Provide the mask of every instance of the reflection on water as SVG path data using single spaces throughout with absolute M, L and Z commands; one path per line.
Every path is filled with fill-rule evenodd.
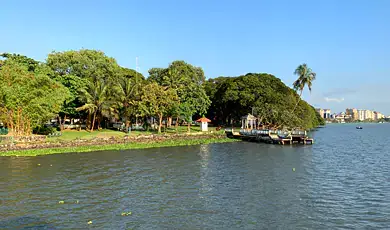
M 353 125 L 331 125 L 314 133 L 316 143 L 312 146 L 279 146 L 254 143 L 232 143 L 156 149 L 55 155 L 29 158 L 17 157 L 0 159 L 0 229 L 84 229 L 90 227 L 101 229 L 264 229 L 336 229 L 340 228 L 363 229 L 377 229 L 390 227 L 390 171 L 389 124 L 366 125 L 363 130 L 356 130 Z M 121 216 L 121 212 L 132 212 L 132 216 Z M 93 225 L 86 224 L 91 220 Z

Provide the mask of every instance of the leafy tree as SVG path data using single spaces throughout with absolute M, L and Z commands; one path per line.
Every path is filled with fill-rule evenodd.
M 35 69 L 39 67 L 40 63 L 37 61 L 31 58 L 24 56 L 25 55 L 6 53 L 2 53 L 1 55 L 0 53 L 0 57 L 7 59 L 2 63 L 6 65 L 7 61 L 11 61 L 15 63 L 18 63 L 26 67 L 28 71 L 35 72 Z
M 51 68 L 55 75 L 53 78 L 62 83 L 69 88 L 72 95 L 71 100 L 67 100 L 62 111 L 63 115 L 75 116 L 80 111 L 87 111 L 89 115 L 87 119 L 91 121 L 91 131 L 93 129 L 96 119 L 105 116 L 110 116 L 119 109 L 113 107 L 113 101 L 116 94 L 114 86 L 118 79 L 118 74 L 120 70 L 119 66 L 114 59 L 106 56 L 103 52 L 94 50 L 83 49 L 78 51 L 54 52 L 48 55 L 47 61 L 47 65 Z
M 142 88 L 145 83 L 145 79 L 142 74 L 138 73 L 133 70 L 125 68 L 121 68 L 120 75 L 117 82 L 115 87 L 117 88 L 116 92 L 116 96 L 120 104 L 122 117 L 129 121 L 126 124 L 127 128 L 132 117 L 136 117 L 137 118 L 140 114 L 137 107 L 138 103 L 141 99 L 140 99 Z
M 262 124 L 267 126 L 291 128 L 295 127 L 310 128 L 317 126 L 322 120 L 318 120 L 316 115 L 316 110 L 302 100 L 294 113 L 291 112 L 295 105 L 297 96 L 296 92 L 287 86 L 279 79 L 272 75 L 263 73 L 259 74 L 251 73 L 245 75 L 236 77 L 221 77 L 213 79 L 209 79 L 205 84 L 206 92 L 213 102 L 208 111 L 208 116 L 212 117 L 216 122 L 226 124 L 232 124 L 236 121 L 240 121 L 241 117 L 246 114 L 254 112 Z
M 201 114 L 205 114 L 211 102 L 205 91 L 204 86 L 205 78 L 203 70 L 199 67 L 193 66 L 183 61 L 173 61 L 166 69 L 158 68 L 149 69 L 149 80 L 157 83 L 163 86 L 176 91 L 179 98 L 179 103 L 184 105 L 177 106 L 178 111 L 174 110 L 169 114 L 168 120 L 170 121 L 172 116 L 180 114 L 187 118 L 184 120 L 192 120 L 192 117 L 197 113 Z M 184 112 L 179 110 L 184 109 Z
M 30 64 L 20 61 L 25 59 L 20 56 L 15 56 L 19 59 L 7 59 L 0 69 L 0 110 L 0 119 L 5 121 L 6 125 L 10 130 L 13 135 L 29 135 L 35 127 L 39 126 L 57 114 L 60 110 L 63 103 L 69 96 L 69 91 L 59 83 L 52 80 L 46 75 L 42 73 L 34 71 Z M 16 57 L 12 55 L 10 57 Z
M 162 121 L 163 117 L 169 110 L 173 106 L 178 102 L 178 97 L 175 90 L 171 89 L 166 89 L 166 87 L 161 86 L 154 82 L 155 83 L 150 83 L 146 85 L 142 88 L 141 99 L 139 103 L 139 108 L 143 115 L 150 116 L 154 116 L 158 117 L 159 121 L 158 132 L 161 133 Z
M 306 87 L 306 85 L 311 93 L 311 89 L 313 81 L 316 79 L 316 73 L 313 72 L 312 69 L 307 66 L 307 64 L 302 64 L 298 66 L 294 72 L 295 75 L 298 75 L 298 79 L 293 83 L 293 87 L 295 91 L 300 91 L 299 98 L 293 110 L 293 112 L 294 112 L 298 105 L 300 100 L 301 100 L 301 96 L 304 89 Z
M 77 110 L 82 111 L 88 111 L 89 115 L 92 116 L 92 120 L 90 130 L 93 132 L 97 115 L 97 114 L 108 113 L 112 110 L 114 110 L 113 103 L 109 100 L 109 96 L 108 92 L 110 88 L 108 83 L 102 79 L 98 79 L 98 80 L 94 82 L 88 81 L 86 88 L 81 89 L 81 101 L 85 104 L 82 106 L 77 108 Z

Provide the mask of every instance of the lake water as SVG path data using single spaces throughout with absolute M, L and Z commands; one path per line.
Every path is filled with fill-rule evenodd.
M 316 141 L 313 146 L 279 146 L 247 142 L 171 148 L 53 155 L 38 157 L 0 157 L 0 229 L 83 229 L 87 228 L 106 229 L 382 229 L 390 228 L 390 124 L 363 124 L 363 130 L 355 130 L 355 125 L 341 124 L 320 129 L 313 134 Z M 133 212 L 128 216 L 122 216 L 121 212 Z

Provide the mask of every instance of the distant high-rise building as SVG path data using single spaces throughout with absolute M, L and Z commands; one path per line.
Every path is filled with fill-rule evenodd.
M 322 118 L 324 118 L 324 110 L 319 108 L 318 108 L 315 110 L 319 113 Z
M 354 121 L 359 120 L 359 114 L 357 109 L 355 108 L 351 108 L 353 109 L 346 109 L 346 114 L 351 116 L 351 119 Z
M 359 108 L 358 113 L 358 120 L 362 121 L 366 120 L 365 114 L 366 116 L 365 111 L 366 110 L 360 110 Z
M 382 113 L 375 111 L 374 112 L 374 120 L 379 120 L 385 118 L 385 117 Z
M 331 119 L 331 110 L 329 109 L 324 109 L 324 114 L 323 118 L 326 119 Z

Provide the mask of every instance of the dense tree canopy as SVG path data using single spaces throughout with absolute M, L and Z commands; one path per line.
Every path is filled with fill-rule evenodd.
M 59 83 L 51 79 L 40 70 L 43 68 L 37 67 L 42 64 L 37 62 L 32 65 L 31 62 L 26 62 L 27 58 L 20 56 L 14 59 L 13 56 L 5 56 L 9 57 L 0 68 L 0 118 L 6 125 L 10 129 L 10 133 L 16 135 L 26 135 L 31 134 L 33 129 L 58 114 L 64 101 L 69 97 L 69 91 Z
M 154 68 L 149 70 L 150 75 L 148 79 L 150 81 L 156 82 L 161 85 L 166 87 L 168 89 L 172 89 L 176 91 L 179 98 L 179 106 L 173 107 L 174 109 L 170 110 L 168 115 L 170 116 L 181 115 L 188 124 L 188 131 L 190 130 L 189 125 L 191 124 L 192 118 L 196 113 L 202 115 L 206 113 L 211 103 L 211 102 L 204 88 L 205 76 L 203 70 L 199 67 L 193 66 L 183 61 L 174 61 L 166 68 Z
M 166 89 L 166 87 L 160 85 L 154 82 L 148 84 L 143 87 L 141 94 L 141 99 L 139 103 L 139 108 L 143 115 L 150 116 L 154 116 L 158 117 L 159 121 L 158 132 L 161 132 L 162 122 L 163 117 L 178 101 L 178 97 L 175 90 L 171 89 Z
M 317 117 L 315 109 L 304 101 L 300 101 L 296 111 L 291 112 L 297 102 L 298 97 L 293 89 L 289 88 L 279 79 L 269 74 L 256 74 L 250 73 L 245 75 L 237 77 L 221 77 L 214 79 L 210 79 L 206 82 L 205 87 L 208 95 L 213 102 L 208 115 L 213 118 L 217 123 L 230 124 L 235 121 L 238 122 L 242 116 L 249 113 L 253 113 L 258 116 L 262 123 L 266 125 L 280 127 L 294 127 L 311 128 L 316 126 L 324 121 Z
M 239 123 L 241 116 L 252 113 L 258 117 L 262 124 L 268 126 L 290 128 L 294 127 L 313 128 L 324 121 L 312 107 L 300 98 L 297 92 L 306 87 L 311 88 L 315 75 L 307 65 L 300 65 L 295 72 L 299 77 L 292 89 L 283 84 L 279 79 L 269 74 L 257 74 L 251 73 L 236 77 L 222 77 L 206 80 L 203 69 L 181 61 L 174 61 L 165 68 L 150 68 L 148 79 L 134 70 L 119 66 L 114 58 L 109 57 L 100 51 L 83 49 L 76 51 L 54 52 L 48 55 L 46 62 L 40 62 L 22 55 L 5 53 L 0 55 L 0 120 L 16 135 L 25 135 L 31 133 L 34 128 L 41 126 L 51 119 L 58 117 L 63 125 L 65 120 L 77 118 L 85 121 L 89 130 L 99 128 L 108 121 L 124 121 L 127 127 L 139 118 L 143 120 L 151 117 L 158 118 L 158 130 L 160 131 L 165 117 L 168 128 L 175 117 L 177 126 L 180 120 L 187 122 L 189 132 L 192 119 L 207 114 L 215 123 L 222 124 Z

